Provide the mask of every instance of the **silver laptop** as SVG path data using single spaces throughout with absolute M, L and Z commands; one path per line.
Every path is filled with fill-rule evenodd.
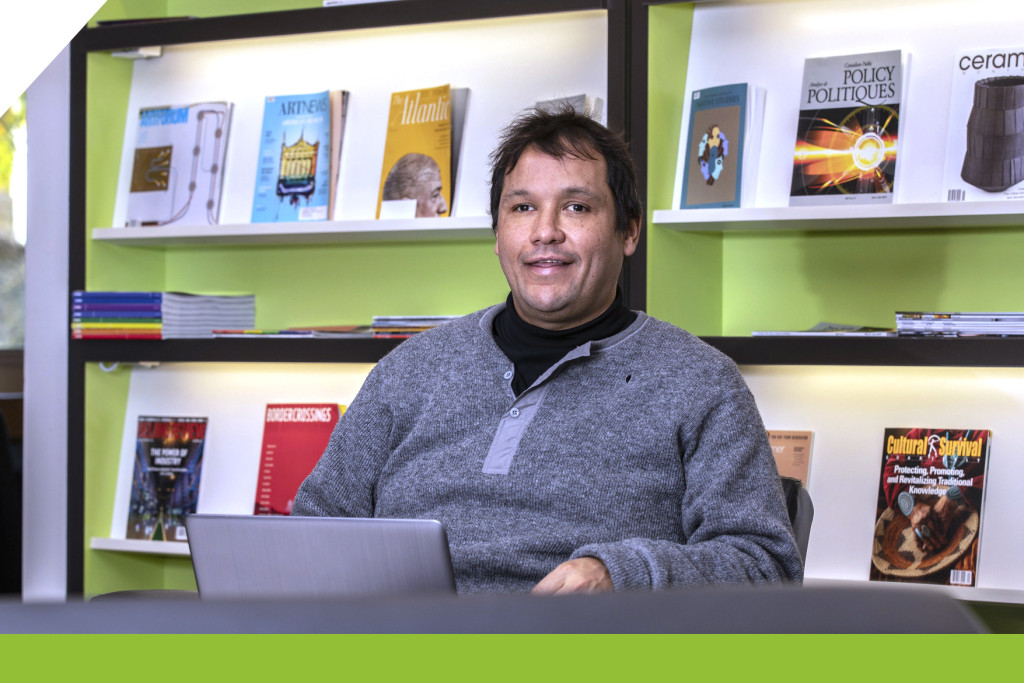
M 185 518 L 189 548 L 200 597 L 204 599 L 281 598 L 325 598 L 346 596 L 416 594 L 444 592 L 454 593 L 455 587 L 446 533 L 441 523 L 433 520 L 341 518 L 193 514 Z

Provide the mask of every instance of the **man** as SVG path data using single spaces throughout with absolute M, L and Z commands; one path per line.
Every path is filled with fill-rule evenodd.
M 447 527 L 459 591 L 510 590 L 546 593 L 640 589 L 706 584 L 800 580 L 803 573 L 765 431 L 750 393 L 732 361 L 685 331 L 624 307 L 616 284 L 623 260 L 635 251 L 643 218 L 633 167 L 623 143 L 600 125 L 569 110 L 553 114 L 534 111 L 511 124 L 492 158 L 491 212 L 498 259 L 512 291 L 506 302 L 410 338 L 378 364 L 334 431 L 324 456 L 298 492 L 293 514 L 433 518 Z
M 435 217 L 445 215 L 449 209 L 443 193 L 440 170 L 435 160 L 429 156 L 417 153 L 411 153 L 403 156 L 395 163 L 386 177 L 382 193 L 382 200 L 416 199 L 416 217 Z

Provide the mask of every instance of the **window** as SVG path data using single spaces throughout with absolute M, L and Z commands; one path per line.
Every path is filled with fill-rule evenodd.
M 25 97 L 23 94 L 0 118 L 0 349 L 22 348 L 24 341 L 24 303 L 26 219 L 26 178 L 27 172 L 26 153 Z

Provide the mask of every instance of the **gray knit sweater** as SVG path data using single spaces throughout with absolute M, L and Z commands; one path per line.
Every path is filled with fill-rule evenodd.
M 378 363 L 336 427 L 324 455 L 297 494 L 292 515 L 427 518 L 441 520 L 447 529 L 459 591 L 526 591 L 562 561 L 583 556 L 597 557 L 607 566 L 616 590 L 802 579 L 802 571 L 765 430 L 749 390 L 731 360 L 683 330 L 640 313 L 634 323 L 612 338 L 588 343 L 571 352 L 517 398 L 510 387 L 513 365 L 495 343 L 490 329 L 501 304 L 410 338 Z

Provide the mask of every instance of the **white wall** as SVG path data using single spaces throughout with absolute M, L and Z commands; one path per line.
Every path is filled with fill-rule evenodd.
M 67 368 L 68 232 L 68 179 L 70 51 L 66 47 L 27 90 L 28 142 L 28 189 L 26 257 L 26 310 L 23 463 L 23 597 L 24 601 L 62 600 L 66 597 L 67 489 Z

